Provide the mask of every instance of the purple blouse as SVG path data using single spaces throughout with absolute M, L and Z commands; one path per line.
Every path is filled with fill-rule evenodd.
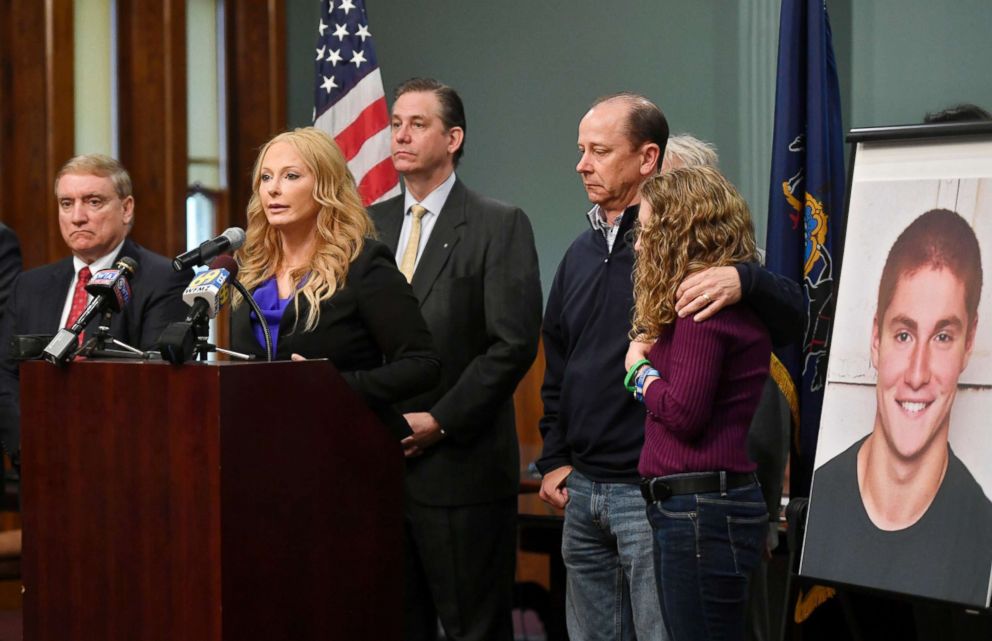
M 661 376 L 650 385 L 645 395 L 647 414 L 645 425 L 645 440 L 639 464 L 639 473 L 646 478 L 679 473 L 711 471 L 750 472 L 757 467 L 747 456 L 746 437 L 769 371 L 771 345 L 767 329 L 749 308 L 738 304 L 725 309 L 703 322 L 679 318 L 665 332 L 649 353 L 648 358 Z
M 272 342 L 272 353 L 276 353 L 279 331 L 281 320 L 289 303 L 293 300 L 293 296 L 283 299 L 278 296 L 278 284 L 274 276 L 260 284 L 253 292 L 253 297 L 262 313 L 269 328 Z M 250 311 L 249 316 L 254 334 L 260 346 L 264 349 L 265 345 L 264 331 L 254 311 Z

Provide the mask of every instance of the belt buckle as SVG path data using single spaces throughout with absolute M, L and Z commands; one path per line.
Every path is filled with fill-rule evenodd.
M 658 502 L 666 500 L 672 496 L 673 492 L 671 486 L 666 482 L 659 479 L 653 479 L 650 484 L 651 494 L 653 499 Z

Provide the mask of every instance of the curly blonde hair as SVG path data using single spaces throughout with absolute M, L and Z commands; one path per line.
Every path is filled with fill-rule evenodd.
M 710 267 L 731 265 L 756 259 L 756 245 L 748 206 L 734 186 L 713 166 L 683 167 L 651 178 L 641 186 L 642 208 L 649 205 L 651 214 L 646 224 L 638 227 L 639 245 L 633 277 L 635 302 L 631 338 L 646 341 L 656 340 L 676 318 L 675 306 L 677 289 L 680 283 L 691 274 Z
M 344 285 L 351 262 L 361 253 L 365 237 L 375 237 L 374 226 L 361 201 L 354 179 L 338 146 L 328 134 L 313 127 L 307 127 L 281 133 L 270 140 L 261 148 L 254 166 L 252 183 L 253 191 L 247 207 L 247 237 L 244 245 L 235 255 L 240 265 L 239 278 L 248 291 L 275 275 L 284 257 L 279 232 L 268 223 L 259 194 L 262 163 L 267 152 L 275 143 L 288 143 L 296 149 L 306 167 L 314 176 L 313 198 L 320 206 L 316 223 L 317 245 L 307 265 L 289 272 L 294 282 L 307 281 L 295 292 L 294 305 L 299 321 L 299 302 L 301 295 L 309 304 L 303 331 L 313 330 L 319 322 L 321 302 L 328 299 Z M 234 305 L 242 303 L 241 297 L 235 297 Z

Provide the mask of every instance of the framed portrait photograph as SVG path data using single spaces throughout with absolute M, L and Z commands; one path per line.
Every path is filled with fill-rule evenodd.
M 895 127 L 851 132 L 855 144 L 848 214 L 831 347 L 800 570 L 800 574 L 825 581 L 986 608 L 992 591 L 992 319 L 992 125 Z

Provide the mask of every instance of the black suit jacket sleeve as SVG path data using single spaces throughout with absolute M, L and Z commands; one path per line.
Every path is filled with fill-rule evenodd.
M 0 223 L 0 315 L 0 382 L 0 444 L 16 463 L 16 456 L 19 450 L 19 433 L 18 384 L 16 368 L 11 372 L 12 365 L 7 356 L 9 342 L 13 335 L 13 315 L 7 311 L 16 280 L 22 269 L 22 259 L 18 240 L 12 229 Z
M 562 310 L 561 281 L 566 271 L 565 263 L 568 259 L 567 254 L 561 264 L 550 291 L 542 331 L 546 364 L 545 375 L 541 390 L 544 412 L 539 424 L 543 442 L 542 454 L 537 464 L 542 474 L 571 463 L 571 451 L 560 423 L 559 412 L 562 383 L 567 362 L 567 339 L 561 317 Z
M 384 362 L 380 367 L 343 373 L 345 381 L 370 401 L 384 403 L 396 403 L 432 388 L 437 382 L 440 370 L 440 362 L 434 350 L 432 338 L 410 287 L 398 270 L 390 252 L 383 244 L 369 243 L 367 265 L 353 264 L 355 278 L 349 281 L 360 280 L 357 289 L 358 312 L 365 326 L 384 356 Z
M 433 406 L 430 413 L 455 441 L 474 439 L 479 431 L 491 427 L 493 413 L 513 395 L 517 384 L 535 359 L 540 328 L 542 300 L 538 261 L 532 229 L 528 219 L 522 210 L 516 209 L 486 215 L 492 240 L 480 260 L 484 261 L 483 293 L 485 330 L 489 341 L 488 349 L 471 360 L 456 382 Z M 436 340 L 458 340 L 455 336 L 441 336 Z
M 736 264 L 741 283 L 742 300 L 752 308 L 769 330 L 773 344 L 778 347 L 797 342 L 802 339 L 806 321 L 802 290 L 794 280 L 767 270 L 754 262 Z
M 14 334 L 15 316 L 20 279 L 16 279 L 11 289 L 0 323 L 0 444 L 16 465 L 20 449 L 19 428 L 19 384 L 17 364 L 9 358 L 9 343 Z
M 9 295 L 14 281 L 21 271 L 22 267 L 22 261 L 20 247 L 16 234 L 8 227 L 0 222 L 0 314 L 5 308 L 7 299 Z

